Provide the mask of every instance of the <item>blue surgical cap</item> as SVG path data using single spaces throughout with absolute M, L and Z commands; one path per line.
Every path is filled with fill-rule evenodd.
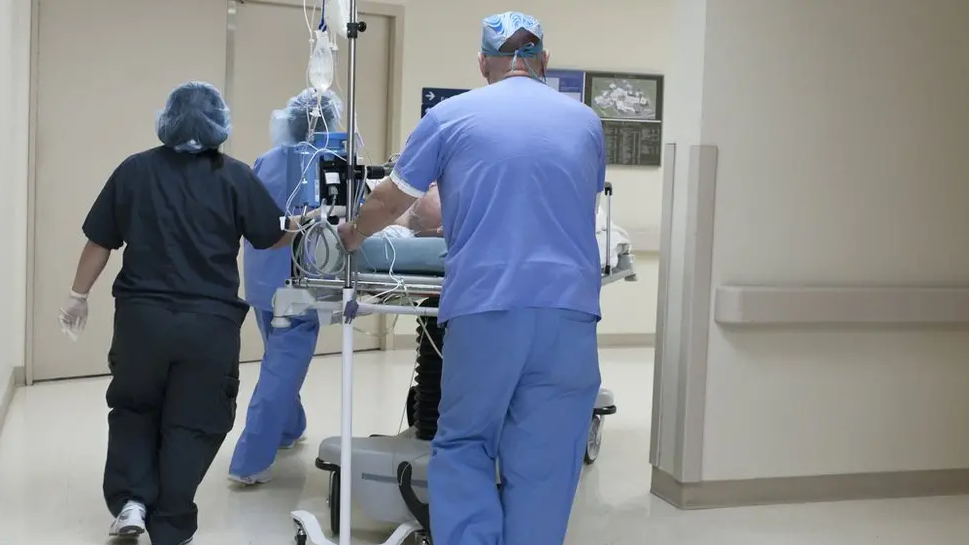
M 231 128 L 228 108 L 220 92 L 211 84 L 200 82 L 189 82 L 178 87 L 169 94 L 165 108 L 158 116 L 156 127 L 157 136 L 163 144 L 180 152 L 195 153 L 218 149 L 229 137 Z
M 482 39 L 481 52 L 487 56 L 505 56 L 532 57 L 542 52 L 543 31 L 540 22 L 533 17 L 519 12 L 506 12 L 485 18 L 482 23 Z M 527 31 L 538 38 L 539 43 L 521 49 L 515 52 L 504 53 L 500 52 L 501 47 L 516 33 L 521 30 Z
M 317 132 L 335 132 L 338 128 L 343 106 L 341 99 L 331 91 L 327 91 L 318 99 L 315 89 L 309 88 L 288 101 L 286 108 L 273 112 L 270 124 L 270 137 L 274 146 L 291 145 L 307 141 L 311 134 Z

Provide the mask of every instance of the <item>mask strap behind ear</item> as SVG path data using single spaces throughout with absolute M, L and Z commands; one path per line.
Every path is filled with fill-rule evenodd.
M 511 69 L 514 70 L 518 59 L 521 58 L 525 67 L 533 78 L 546 83 L 546 78 L 544 74 L 540 76 L 536 74 L 527 61 L 529 59 L 537 58 L 545 50 L 530 42 L 510 53 L 496 52 L 492 54 L 484 52 L 486 56 L 512 57 Z

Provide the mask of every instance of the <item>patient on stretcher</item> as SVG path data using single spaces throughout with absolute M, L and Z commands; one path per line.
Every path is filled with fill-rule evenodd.
M 367 239 L 360 248 L 361 259 L 357 265 L 366 272 L 382 273 L 393 272 L 401 274 L 440 276 L 444 274 L 446 250 L 446 244 L 442 237 L 441 205 L 437 185 L 433 183 L 428 192 L 414 203 L 395 223 Z M 596 219 L 596 236 L 600 249 L 600 259 L 604 265 L 608 256 L 610 266 L 615 267 L 619 264 L 619 255 L 631 252 L 629 237 L 626 231 L 608 220 L 607 210 L 600 206 Z
M 432 183 L 427 193 L 413 204 L 410 209 L 389 226 L 378 233 L 377 236 L 394 239 L 422 237 L 442 237 L 442 226 L 440 198 L 436 183 Z
M 433 183 L 426 194 L 415 202 L 395 223 L 382 230 L 364 244 L 365 265 L 370 265 L 379 271 L 384 266 L 384 257 L 373 257 L 377 254 L 390 256 L 388 244 L 395 240 L 421 238 L 443 238 L 441 211 L 441 204 L 437 184 Z M 619 256 L 631 251 L 629 235 L 626 231 L 609 220 L 606 210 L 600 205 L 596 218 L 596 235 L 600 248 L 600 259 L 604 265 L 608 255 L 610 267 L 618 266 Z M 397 245 L 393 258 L 397 263 L 397 270 L 403 273 L 402 263 L 414 261 L 421 265 L 411 272 L 443 272 L 443 257 L 445 250 L 443 241 L 420 243 L 415 241 L 404 246 Z M 433 262 L 433 267 L 429 268 L 424 262 Z

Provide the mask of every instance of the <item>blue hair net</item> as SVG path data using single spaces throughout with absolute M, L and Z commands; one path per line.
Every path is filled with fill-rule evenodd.
M 178 152 L 195 153 L 218 149 L 229 137 L 231 130 L 228 108 L 220 92 L 211 84 L 200 82 L 190 82 L 177 87 L 168 97 L 165 108 L 159 114 L 156 126 L 156 133 L 162 143 Z
M 482 20 L 482 39 L 481 52 L 487 56 L 514 56 L 526 58 L 535 56 L 542 52 L 543 48 L 542 42 L 544 37 L 541 24 L 536 18 L 519 12 L 507 12 L 490 16 Z M 501 47 L 519 30 L 524 30 L 538 37 L 539 43 L 518 50 L 512 53 L 504 53 L 500 52 Z
M 317 132 L 335 132 L 339 125 L 343 104 L 340 98 L 333 91 L 326 91 L 319 99 L 314 89 L 310 88 L 305 90 L 288 101 L 286 108 L 273 112 L 270 123 L 270 137 L 274 146 L 291 145 L 307 141 L 310 134 Z

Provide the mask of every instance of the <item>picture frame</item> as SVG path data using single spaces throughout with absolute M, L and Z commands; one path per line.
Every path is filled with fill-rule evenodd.
M 664 93 L 664 76 L 656 74 L 642 74 L 611 72 L 587 72 L 584 93 L 585 103 L 601 118 L 606 144 L 607 165 L 660 167 L 662 158 L 662 129 Z
M 642 74 L 606 72 L 586 72 L 585 102 L 604 120 L 643 122 L 661 122 L 663 118 L 664 76 L 653 74 Z

